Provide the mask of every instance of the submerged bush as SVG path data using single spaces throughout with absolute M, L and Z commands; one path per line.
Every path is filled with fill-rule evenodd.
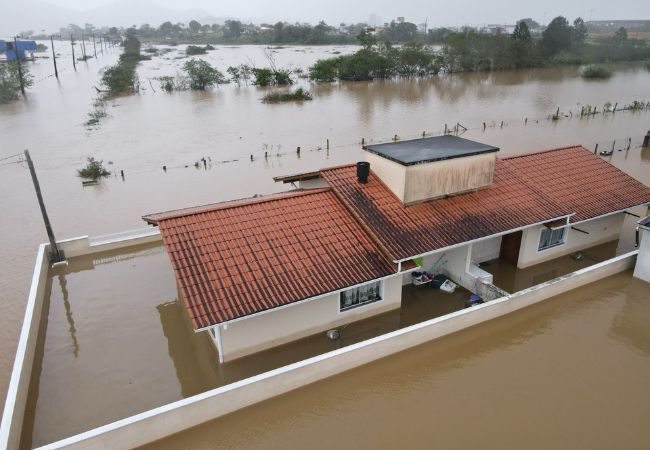
M 612 77 L 612 71 L 606 67 L 602 66 L 593 65 L 589 65 L 582 70 L 581 77 L 588 79 L 606 79 Z
M 96 180 L 102 177 L 110 176 L 110 172 L 104 168 L 102 160 L 96 160 L 92 157 L 88 157 L 86 166 L 83 168 L 78 170 L 78 177 L 89 179 Z
M 205 54 L 207 53 L 207 49 L 200 46 L 190 45 L 186 48 L 185 53 L 187 55 L 194 55 Z
M 104 94 L 99 94 L 97 98 L 93 101 L 93 110 L 88 113 L 88 120 L 83 124 L 87 127 L 92 127 L 97 125 L 105 118 L 109 116 L 105 108 L 106 106 L 106 99 Z
M 338 78 L 338 58 L 331 58 L 327 59 L 321 59 L 317 60 L 315 64 L 309 68 L 309 79 L 320 82 L 335 82 Z
M 194 90 L 204 90 L 216 85 L 227 83 L 228 81 L 222 73 L 207 62 L 202 60 L 193 58 L 185 63 L 183 66 L 183 70 L 189 78 L 189 87 Z
M 162 76 L 157 78 L 160 84 L 161 89 L 167 92 L 171 92 L 174 91 L 174 77 L 170 76 Z
M 289 85 L 293 84 L 293 80 L 291 77 L 291 72 L 287 70 L 282 69 L 260 68 L 253 68 L 252 72 L 254 79 L 253 84 L 259 86 Z
M 5 103 L 17 99 L 20 92 L 20 74 L 16 63 L 0 63 L 0 103 Z M 27 88 L 33 85 L 33 78 L 24 64 L 21 67 L 23 83 L 26 89 Z
M 422 76 L 439 73 L 440 65 L 437 54 L 428 47 L 413 45 L 408 45 L 400 48 L 394 48 L 387 46 L 380 48 L 372 46 L 364 48 L 352 54 L 319 60 L 309 68 L 309 78 L 314 81 L 321 82 L 330 82 L 338 80 L 360 81 L 371 80 L 378 78 L 389 78 L 397 76 Z
M 263 103 L 276 103 L 292 101 L 308 101 L 313 99 L 313 98 L 310 92 L 302 88 L 298 88 L 293 92 L 276 92 L 270 93 L 266 95 L 262 98 Z
M 102 85 L 108 88 L 110 94 L 129 93 L 138 91 L 138 81 L 136 73 L 136 66 L 142 58 L 140 54 L 140 42 L 133 34 L 129 33 L 124 42 L 124 50 L 117 64 L 106 69 L 105 70 L 101 80 Z

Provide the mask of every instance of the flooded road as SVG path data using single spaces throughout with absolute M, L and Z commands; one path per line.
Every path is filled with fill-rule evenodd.
M 95 96 L 99 69 L 117 60 L 120 50 L 116 48 L 72 70 L 67 44 L 54 43 L 61 51 L 59 80 L 48 76 L 52 71 L 51 59 L 29 63 L 37 82 L 25 99 L 0 107 L 0 159 L 30 149 L 55 232 L 59 239 L 88 234 L 96 235 L 143 227 L 142 214 L 282 190 L 287 187 L 274 184 L 271 177 L 355 161 L 360 158 L 359 140 L 388 140 L 397 133 L 403 139 L 436 132 L 459 122 L 470 129 L 462 136 L 500 146 L 503 155 L 577 143 L 593 148 L 597 142 L 602 147 L 627 148 L 627 138 L 632 136 L 632 150 L 614 153 L 610 161 L 650 185 L 650 152 L 638 148 L 650 118 L 647 112 L 624 112 L 581 119 L 574 115 L 585 104 L 623 103 L 650 99 L 650 73 L 643 67 L 619 68 L 609 81 L 583 81 L 574 67 L 567 68 L 456 75 L 415 80 L 363 82 L 311 86 L 315 100 L 301 104 L 261 104 L 260 99 L 269 89 L 229 85 L 207 92 L 161 93 L 153 78 L 162 74 L 173 74 L 184 60 L 156 58 L 142 62 L 138 69 L 145 90 L 138 94 L 109 101 L 108 116 L 96 130 L 83 126 Z M 0 259 L 2 300 L 0 308 L 0 398 L 4 400 L 38 244 L 47 240 L 26 166 L 0 161 Z M 335 47 L 288 47 L 276 50 L 276 63 L 305 68 L 318 58 L 353 50 Z M 224 72 L 228 65 L 251 60 L 260 67 L 266 64 L 263 48 L 257 45 L 235 48 L 220 47 L 206 56 Z M 96 186 L 83 187 L 75 174 L 89 156 L 104 160 L 111 170 L 125 170 L 125 179 L 110 177 Z M 558 107 L 574 116 L 553 122 L 546 119 Z M 211 159 L 207 170 L 193 168 L 193 163 L 204 157 Z M 326 138 L 332 143 L 329 153 L 325 149 Z M 294 152 L 297 146 L 303 148 L 299 158 Z
M 647 419 L 650 415 L 650 332 L 646 326 L 650 311 L 646 283 L 633 278 L 628 271 L 505 316 L 300 389 L 186 431 L 145 447 L 152 450 L 234 448 L 264 449 L 307 448 L 329 449 L 333 447 L 387 449 L 402 448 L 417 449 L 446 448 L 517 449 L 581 448 L 598 449 L 646 449 L 648 441 Z

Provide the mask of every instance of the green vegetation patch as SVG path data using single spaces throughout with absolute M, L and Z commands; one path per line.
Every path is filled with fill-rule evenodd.
M 195 55 L 199 55 L 208 53 L 206 48 L 201 46 L 190 45 L 186 48 L 185 53 L 187 55 L 191 55 L 189 56 Z
M 196 59 L 192 58 L 183 65 L 183 70 L 187 75 L 189 79 L 189 87 L 193 90 L 204 90 L 216 85 L 228 83 L 228 79 L 217 69 L 204 60 Z
M 104 168 L 102 160 L 96 160 L 92 157 L 88 157 L 86 166 L 83 168 L 78 170 L 78 176 L 82 178 L 96 180 L 110 175 L 110 172 Z
M 586 79 L 609 79 L 612 75 L 612 71 L 608 68 L 604 66 L 596 65 L 589 65 L 582 70 L 581 76 Z
M 136 72 L 136 67 L 141 59 L 143 58 L 140 53 L 141 44 L 133 32 L 127 32 L 127 36 L 124 42 L 124 51 L 120 56 L 118 63 L 106 69 L 102 75 L 101 84 L 107 88 L 110 95 L 115 95 L 123 93 L 130 93 L 137 92 L 139 83 Z
M 25 88 L 30 88 L 33 84 L 33 78 L 24 64 L 21 67 L 19 71 L 18 63 L 7 62 L 9 63 L 0 63 L 0 104 L 14 100 L 18 98 L 20 91 L 20 81 L 22 76 L 23 83 Z
M 309 101 L 313 99 L 312 95 L 309 91 L 302 88 L 299 88 L 292 92 L 273 92 L 268 94 L 263 97 L 262 102 L 265 103 L 277 103 L 295 101 Z

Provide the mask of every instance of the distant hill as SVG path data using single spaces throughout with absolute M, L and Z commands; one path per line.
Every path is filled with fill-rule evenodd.
M 190 20 L 195 19 L 202 23 L 223 23 L 226 18 L 214 17 L 204 10 L 191 9 L 180 11 L 174 10 L 160 6 L 151 0 L 117 0 L 109 4 L 86 11 L 77 11 L 56 6 L 42 0 L 23 0 L 19 3 L 15 2 L 2 5 L 0 17 L 0 36 L 10 36 L 23 31 L 32 30 L 36 32 L 56 32 L 60 28 L 72 23 L 82 26 L 86 23 L 90 23 L 97 27 L 108 26 L 123 26 L 140 25 L 146 23 L 156 27 L 166 21 L 186 23 Z

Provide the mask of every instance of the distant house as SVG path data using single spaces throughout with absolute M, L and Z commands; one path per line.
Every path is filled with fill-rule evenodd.
M 14 41 L 8 41 L 0 40 L 0 53 L 5 53 L 7 61 L 16 61 L 17 54 L 20 60 L 26 60 L 26 52 L 32 52 L 37 50 L 37 45 L 35 41 L 31 40 L 17 40 L 17 53 L 14 48 L 15 44 Z
M 143 220 L 159 227 L 182 294 L 182 300 L 196 331 L 209 331 L 223 362 L 400 307 L 403 285 L 412 283 L 411 273 L 418 265 L 429 269 L 444 259 L 446 276 L 473 292 L 478 279 L 491 281 L 491 276 L 477 264 L 498 257 L 521 269 L 620 237 L 626 209 L 650 204 L 650 189 L 579 145 L 498 159 L 498 148 L 453 136 L 438 137 L 365 146 L 365 162 L 275 179 L 287 183 L 298 183 L 299 189 L 285 193 L 148 215 Z

